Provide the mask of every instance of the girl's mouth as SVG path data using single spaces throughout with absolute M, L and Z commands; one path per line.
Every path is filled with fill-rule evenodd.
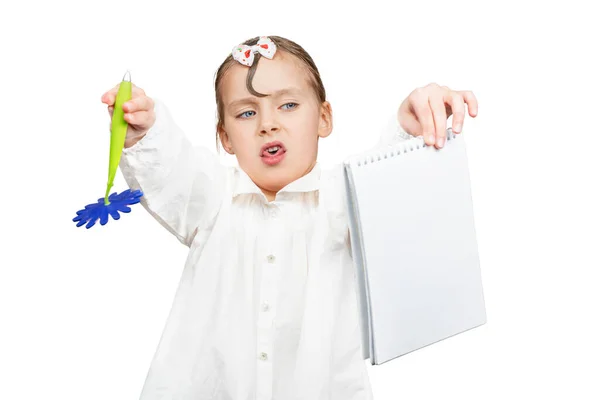
M 264 163 L 268 165 L 275 165 L 279 163 L 283 160 L 285 156 L 286 150 L 281 142 L 272 142 L 264 145 L 261 149 L 261 158 Z
M 269 143 L 262 147 L 262 151 L 261 158 L 264 163 L 268 165 L 275 165 L 280 163 L 285 157 L 286 151 L 282 144 Z
M 263 151 L 263 156 L 273 156 L 282 151 L 284 151 L 282 147 L 277 145 L 275 146 L 270 147 Z

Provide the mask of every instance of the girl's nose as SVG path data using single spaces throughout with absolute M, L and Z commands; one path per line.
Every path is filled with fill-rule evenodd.
M 264 134 L 276 132 L 279 130 L 279 126 L 277 122 L 272 119 L 268 119 L 270 120 L 265 120 L 262 124 L 261 129 L 261 133 Z

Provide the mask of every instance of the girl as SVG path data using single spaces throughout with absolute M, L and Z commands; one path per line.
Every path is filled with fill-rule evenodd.
M 143 190 L 142 206 L 190 250 L 172 307 L 142 390 L 141 400 L 269 399 L 342 400 L 373 399 L 361 346 L 358 308 L 347 221 L 342 166 L 322 171 L 317 162 L 318 142 L 333 130 L 332 111 L 316 65 L 300 45 L 279 36 L 253 38 L 236 47 L 216 72 L 215 87 L 218 121 L 215 136 L 227 153 L 236 155 L 239 166 L 225 168 L 209 150 L 191 145 L 162 102 L 134 86 L 132 99 L 123 106 L 129 127 L 120 167 L 130 188 Z M 471 92 L 457 92 L 434 84 L 415 90 L 400 106 L 397 117 L 402 128 L 382 137 L 382 143 L 424 134 L 428 145 L 445 137 L 446 120 L 452 113 L 456 133 L 464 118 L 464 102 L 468 102 L 470 114 L 475 117 L 477 103 Z M 111 115 L 118 85 L 102 96 Z

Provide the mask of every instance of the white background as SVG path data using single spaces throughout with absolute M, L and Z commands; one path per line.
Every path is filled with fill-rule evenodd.
M 1 225 L 0 278 L 0 399 L 137 399 L 168 314 L 187 254 L 186 249 L 139 206 L 120 220 L 87 230 L 72 223 L 75 211 L 104 195 L 108 162 L 109 114 L 99 98 L 130 70 L 133 82 L 164 102 L 192 141 L 215 150 L 214 73 L 234 45 L 257 35 L 279 35 L 296 41 L 310 53 L 320 69 L 334 113 L 334 133 L 321 143 L 320 161 L 327 166 L 377 143 L 380 129 L 412 89 L 434 82 L 458 90 L 472 90 L 480 103 L 477 118 L 466 117 L 464 132 L 469 158 L 475 218 L 488 318 L 488 324 L 380 366 L 369 367 L 375 399 L 600 399 L 599 233 L 600 219 L 598 135 L 599 99 L 598 22 L 587 2 L 479 1 L 322 3 L 305 1 L 189 3 L 104 1 L 100 2 L 4 2 L 0 8 Z M 114 190 L 127 189 L 119 171 Z

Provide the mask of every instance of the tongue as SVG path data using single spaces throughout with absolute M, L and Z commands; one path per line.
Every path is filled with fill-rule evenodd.
M 281 148 L 276 152 L 272 154 L 270 153 L 266 150 L 263 152 L 263 156 L 266 157 L 270 157 L 278 155 L 282 150 Z

